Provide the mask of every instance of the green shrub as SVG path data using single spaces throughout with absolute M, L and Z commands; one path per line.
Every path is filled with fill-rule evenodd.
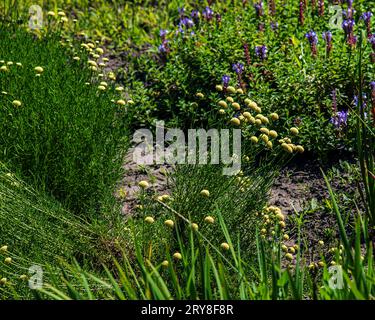
M 1 132 L 0 145 L 1 150 L 0 160 L 7 163 L 11 169 L 19 172 L 40 189 L 45 189 L 75 212 L 82 213 L 88 211 L 97 212 L 101 205 L 110 198 L 115 184 L 120 176 L 123 157 L 128 142 L 127 131 L 130 114 L 124 107 L 114 104 L 111 99 L 119 99 L 119 95 L 110 85 L 104 93 L 99 90 L 95 74 L 85 66 L 87 57 L 83 52 L 81 61 L 74 61 L 70 53 L 59 44 L 59 37 L 54 33 L 50 33 L 40 38 L 21 29 L 0 27 L 1 36 L 0 53 L 1 67 L 10 61 L 14 64 L 7 66 L 8 71 L 0 73 Z M 34 67 L 41 66 L 44 70 L 38 77 Z M 13 100 L 20 100 L 21 106 L 14 105 Z

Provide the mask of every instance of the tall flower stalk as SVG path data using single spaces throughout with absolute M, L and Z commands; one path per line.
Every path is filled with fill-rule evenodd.
M 317 46 L 318 38 L 315 32 L 311 30 L 312 31 L 307 32 L 305 36 L 308 40 L 310 44 L 312 56 L 315 57 L 317 56 Z
M 305 8 L 304 3 L 302 0 L 299 3 L 299 21 L 300 25 L 304 25 L 304 12 Z
M 329 56 L 332 49 L 332 33 L 329 31 L 325 32 L 324 32 L 322 36 L 324 41 L 326 42 L 326 55 Z

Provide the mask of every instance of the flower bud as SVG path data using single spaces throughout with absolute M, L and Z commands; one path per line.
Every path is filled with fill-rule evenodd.
M 149 223 L 150 224 L 154 223 L 154 219 L 151 217 L 149 216 L 145 218 L 145 222 Z
M 215 220 L 212 216 L 208 216 L 206 217 L 205 217 L 204 221 L 207 223 L 213 224 Z
M 138 183 L 139 187 L 141 187 L 143 189 L 147 189 L 149 187 L 149 183 L 147 181 L 143 180 Z
M 277 138 L 278 135 L 276 131 L 274 130 L 270 130 L 269 132 L 269 136 L 272 138 Z
M 240 110 L 241 108 L 239 104 L 235 102 L 233 103 L 232 104 L 233 108 L 236 110 Z
M 210 192 L 208 190 L 204 189 L 202 190 L 201 190 L 200 194 L 204 197 L 208 198 L 210 196 Z
M 167 220 L 163 223 L 168 227 L 173 228 L 174 226 L 174 222 L 171 220 Z
M 177 260 L 181 260 L 182 258 L 182 257 L 181 253 L 177 252 L 173 254 L 173 258 Z
M 290 129 L 290 132 L 294 135 L 298 135 L 299 131 L 297 128 L 293 127 Z
M 230 247 L 228 243 L 224 242 L 222 243 L 221 244 L 221 248 L 226 251 L 229 250 Z
M 223 91 L 223 89 L 222 85 L 216 85 L 216 87 L 215 87 L 217 91 Z
M 223 108 L 226 109 L 228 106 L 226 102 L 222 100 L 218 102 L 218 105 Z
M 22 105 L 21 101 L 17 100 L 15 100 L 11 103 L 16 107 L 20 107 Z
M 228 86 L 227 89 L 227 91 L 233 94 L 236 93 L 236 89 L 232 86 Z
M 44 70 L 42 67 L 38 66 L 33 69 L 38 73 L 42 73 Z
M 232 118 L 230 121 L 231 124 L 237 126 L 239 126 L 241 123 L 239 119 L 237 118 Z

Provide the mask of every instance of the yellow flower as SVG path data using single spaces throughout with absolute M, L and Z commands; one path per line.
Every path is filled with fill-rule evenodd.
M 212 216 L 208 216 L 206 217 L 205 217 L 204 221 L 208 223 L 213 224 L 215 220 Z
M 303 153 L 304 151 L 304 150 L 303 146 L 299 145 L 296 146 L 296 151 L 300 153 Z
M 289 240 L 289 237 L 286 233 L 285 235 L 284 233 L 283 238 L 285 241 Z
M 78 61 L 80 60 L 80 57 L 79 56 L 75 56 L 74 55 L 73 60 Z
M 285 252 L 289 251 L 288 250 L 288 247 L 287 246 L 283 244 L 281 247 L 281 249 Z
M 197 231 L 199 227 L 198 228 L 198 224 L 194 223 L 193 224 L 192 222 L 191 227 L 194 231 Z
M 224 115 L 225 114 L 225 110 L 223 109 L 219 109 L 218 113 L 221 115 Z
M 237 118 L 232 118 L 230 121 L 230 123 L 236 126 L 239 126 L 241 123 L 239 119 Z
M 208 190 L 204 189 L 202 190 L 201 190 L 200 194 L 203 196 L 207 198 L 210 196 L 210 192 Z
M 118 191 L 118 193 L 119 197 L 124 198 L 122 199 L 126 198 L 127 194 L 127 192 L 125 188 L 120 188 Z
M 4 253 L 8 251 L 8 247 L 9 246 L 5 245 L 1 247 L 0 248 L 0 252 Z
M 261 118 L 262 123 L 267 124 L 269 124 L 269 119 L 267 117 L 263 116 Z
M 251 114 L 250 113 L 246 111 L 247 112 L 243 112 L 243 115 L 246 119 L 250 119 L 251 118 Z
M 281 145 L 283 149 L 289 153 L 293 153 L 293 150 L 291 146 L 290 148 L 290 145 L 285 143 L 281 143 L 283 144 Z
M 319 239 L 318 243 L 320 246 L 324 246 L 324 241 L 320 240 Z
M 279 117 L 277 113 L 271 113 L 270 116 L 273 121 L 275 121 L 279 119 Z
M 122 91 L 125 89 L 121 86 L 119 86 L 114 89 L 117 91 Z
M 7 278 L 1 278 L 0 280 L 0 284 L 3 285 L 5 285 L 7 282 Z
M 269 134 L 269 130 L 267 128 L 263 127 L 259 129 L 261 132 L 267 135 Z
M 127 101 L 128 104 L 134 104 L 134 101 L 130 99 L 130 100 Z
M 256 102 L 253 101 L 249 99 L 248 101 L 247 99 L 247 103 L 250 108 L 254 110 L 258 108 L 258 104 L 257 106 Z
M 263 134 L 259 136 L 261 137 L 260 138 L 266 143 L 270 140 L 269 139 L 267 135 Z
M 149 187 L 149 183 L 147 181 L 143 180 L 138 183 L 139 187 L 141 187 L 143 189 L 147 189 Z
M 266 146 L 270 149 L 272 149 L 273 145 L 274 144 L 270 141 L 267 141 Z
M 150 224 L 154 223 L 154 219 L 151 217 L 149 216 L 145 218 L 145 222 L 149 223 Z
M 165 260 L 160 264 L 164 267 L 168 267 L 169 266 L 169 262 L 166 260 Z
M 201 99 L 205 98 L 204 97 L 203 93 L 199 92 L 195 95 L 199 98 Z
M 164 223 L 165 225 L 171 228 L 175 227 L 174 226 L 174 222 L 171 220 L 166 220 Z
M 20 67 L 22 67 L 22 63 L 18 62 L 15 64 Z
M 223 89 L 222 85 L 216 85 L 216 87 L 215 87 L 217 91 L 223 91 Z
M 21 101 L 17 100 L 15 100 L 11 103 L 16 107 L 20 107 L 22 105 Z
M 92 60 L 88 60 L 88 63 L 89 65 L 97 67 L 97 63 L 96 62 Z
M 223 108 L 227 108 L 228 106 L 226 102 L 222 100 L 218 102 L 218 105 Z
M 103 62 L 108 62 L 109 60 L 109 59 L 105 57 L 103 58 L 102 59 Z
M 182 257 L 181 253 L 177 252 L 173 254 L 173 258 L 177 260 L 181 260 L 182 258 Z
M 233 108 L 236 110 L 240 110 L 241 108 L 239 104 L 235 102 L 233 103 L 232 104 Z
M 256 119 L 255 122 L 255 123 L 257 126 L 261 126 L 262 125 L 262 121 L 260 119 Z
M 55 12 L 53 11 L 48 11 L 47 14 L 47 16 L 55 16 Z
M 255 136 L 253 136 L 250 138 L 251 142 L 256 143 L 258 143 L 258 138 Z
M 269 136 L 272 138 L 276 138 L 278 135 L 276 131 L 274 130 L 270 130 L 269 132 Z
M 323 261 L 319 261 L 318 264 L 320 267 L 324 267 L 325 263 Z
M 227 97 L 226 100 L 231 103 L 235 102 L 233 101 L 235 100 L 231 97 Z
M 66 16 L 65 12 L 61 11 L 59 11 L 58 14 L 60 16 Z
M 4 72 L 8 72 L 10 70 L 7 68 L 8 67 L 4 65 L 0 67 L 0 71 Z
M 295 252 L 295 248 L 293 247 L 289 247 L 288 249 L 290 253 L 294 254 Z
M 87 43 L 87 45 L 88 47 L 93 49 L 94 47 L 95 49 L 95 45 L 92 43 Z
M 8 61 L 7 64 L 9 66 L 13 65 L 14 64 L 13 61 Z
M 8 257 L 7 258 L 6 257 L 4 261 L 6 264 L 10 264 L 12 262 L 12 258 Z
M 291 129 L 290 127 L 290 132 L 294 135 L 298 135 L 299 131 L 297 128 L 293 127 Z
M 228 243 L 224 242 L 222 243 L 221 244 L 221 248 L 226 251 L 229 250 L 230 247 Z
M 45 70 L 41 67 L 39 66 L 38 66 L 34 68 L 35 71 L 40 74 L 41 73 Z
M 292 261 L 293 259 L 293 255 L 291 253 L 287 253 L 285 256 L 288 260 Z
M 236 94 L 236 89 L 232 86 L 228 86 L 227 89 L 227 91 L 234 94 L 235 92 Z
M 96 66 L 90 66 L 89 69 L 93 71 L 97 71 L 98 70 Z
M 107 88 L 108 84 L 108 83 L 104 81 L 100 82 L 101 87 L 102 86 L 106 86 Z
M 98 48 L 95 49 L 97 53 L 98 52 L 101 56 L 104 52 L 104 50 L 103 49 L 98 47 Z
M 242 89 L 240 88 L 236 90 L 237 93 L 242 94 L 244 93 Z
M 23 275 L 20 276 L 20 280 L 24 281 L 27 280 L 27 276 L 23 274 Z
M 122 99 L 121 99 L 117 101 L 116 104 L 120 105 L 124 105 L 127 103 Z
M 105 91 L 106 90 L 106 86 L 99 85 L 98 88 L 98 90 Z

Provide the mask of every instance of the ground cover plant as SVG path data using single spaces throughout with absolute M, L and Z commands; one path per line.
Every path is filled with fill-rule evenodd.
M 83 1 L 6 1 L 0 3 L 0 298 L 5 299 L 192 299 L 297 300 L 374 299 L 375 175 L 374 161 L 375 151 L 375 35 L 372 1 L 281 1 Z M 139 145 L 134 133 L 158 137 L 158 124 L 163 121 L 167 133 L 165 147 L 174 161 L 139 163 L 133 157 Z M 191 129 L 199 129 L 204 138 L 192 139 L 201 146 L 202 140 L 207 140 L 204 154 L 189 149 Z M 228 131 L 227 150 L 220 149 L 220 158 L 215 152 L 215 136 Z M 142 151 L 158 151 L 153 139 Z M 238 169 L 225 174 L 236 163 L 240 164 Z

